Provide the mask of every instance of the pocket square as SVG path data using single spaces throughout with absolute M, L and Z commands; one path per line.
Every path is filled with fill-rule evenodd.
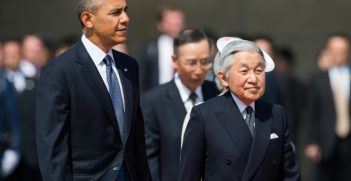
M 271 133 L 270 136 L 271 141 L 273 139 L 277 139 L 278 137 L 279 136 L 275 133 Z

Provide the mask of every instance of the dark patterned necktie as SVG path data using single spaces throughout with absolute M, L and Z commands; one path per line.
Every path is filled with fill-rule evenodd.
M 104 58 L 104 62 L 106 65 L 106 73 L 109 90 L 110 97 L 111 97 L 114 109 L 122 140 L 123 142 L 124 140 L 124 114 L 124 110 L 122 96 L 121 88 L 116 75 L 112 67 L 113 66 L 112 61 L 115 61 L 108 55 Z
M 246 119 L 245 117 L 246 124 L 247 124 L 250 131 L 252 137 L 254 137 L 255 131 L 255 121 L 253 109 L 251 106 L 248 106 L 246 109 Z
M 198 95 L 194 92 L 191 92 L 191 95 L 190 93 L 189 98 L 192 102 L 192 106 L 194 106 L 196 102 L 197 96 Z

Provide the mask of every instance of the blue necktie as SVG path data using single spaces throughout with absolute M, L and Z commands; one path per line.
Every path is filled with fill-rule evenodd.
M 111 97 L 115 113 L 121 136 L 122 141 L 124 141 L 124 120 L 125 122 L 124 115 L 124 110 L 122 96 L 121 88 L 116 75 L 112 67 L 113 66 L 112 61 L 115 61 L 109 56 L 111 55 L 105 55 L 107 56 L 103 59 L 106 65 L 106 73 L 109 90 L 110 97 Z
M 254 115 L 253 108 L 250 106 L 249 105 L 246 109 L 246 116 L 245 120 L 247 124 L 250 131 L 252 137 L 254 137 L 255 131 L 255 119 L 253 113 Z

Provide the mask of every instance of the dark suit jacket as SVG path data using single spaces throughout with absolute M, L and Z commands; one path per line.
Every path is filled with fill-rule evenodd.
M 179 181 L 193 181 L 202 179 L 206 181 L 224 181 L 228 180 L 235 181 L 263 181 L 286 180 L 300 180 L 300 177 L 294 153 L 289 136 L 288 127 L 285 111 L 281 106 L 274 105 L 263 101 L 256 101 L 255 106 L 256 127 L 255 139 L 252 138 L 247 125 L 229 92 L 224 95 L 214 98 L 198 106 L 194 107 L 191 113 L 191 117 L 184 135 L 184 142 L 182 147 L 181 156 L 180 176 Z M 277 135 L 277 139 L 270 139 L 273 132 Z
M 139 181 L 150 180 L 145 148 L 143 119 L 139 104 L 139 94 L 138 69 L 136 61 L 127 55 L 114 51 L 113 54 L 121 80 L 124 94 L 126 114 L 125 118 L 126 136 L 126 143 L 122 143 L 110 95 L 96 67 L 82 43 L 79 42 L 43 69 L 39 82 L 38 89 L 36 111 L 36 136 L 40 169 L 44 180 L 116 180 L 117 174 L 122 163 L 123 153 L 126 167 L 131 181 Z
M 19 107 L 22 124 L 22 150 L 21 159 L 26 165 L 32 169 L 39 169 L 37 158 L 37 153 L 35 137 L 35 107 L 36 91 L 37 79 L 30 78 L 26 77 L 26 88 L 19 96 Z
M 147 91 L 156 86 L 159 85 L 159 77 L 158 56 L 158 38 L 155 38 L 155 39 L 145 44 L 141 49 L 139 53 L 138 61 L 140 69 L 140 89 L 142 93 Z
M 142 96 L 141 103 L 145 123 L 146 137 L 146 145 L 149 164 L 153 180 L 156 181 L 160 180 L 165 181 L 170 181 L 177 180 L 179 172 L 180 152 L 180 144 L 182 124 L 186 114 L 186 110 L 174 80 L 159 86 L 146 93 Z M 204 100 L 207 100 L 219 94 L 213 82 L 205 81 L 202 88 Z
M 11 83 L 5 78 L 4 72 L 0 68 L 0 159 L 2 159 L 5 150 L 10 149 L 20 154 L 21 148 L 20 140 L 21 136 L 21 122 L 19 116 L 18 106 L 16 98 L 16 93 L 15 89 Z M 1 181 L 1 176 L 0 179 Z
M 322 161 L 327 161 L 333 156 L 335 145 L 337 138 L 335 131 L 336 116 L 336 112 L 332 89 L 331 86 L 328 72 L 327 71 L 323 72 L 320 72 L 314 75 L 309 84 L 308 94 L 307 98 L 306 117 L 307 124 L 308 128 L 308 143 L 314 143 L 320 146 L 322 153 Z M 351 115 L 351 109 L 350 112 Z

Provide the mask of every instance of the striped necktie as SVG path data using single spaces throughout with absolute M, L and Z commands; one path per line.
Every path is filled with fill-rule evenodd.
M 113 105 L 119 128 L 119 129 L 121 136 L 122 141 L 124 141 L 124 122 L 125 120 L 124 115 L 124 111 L 121 88 L 116 75 L 112 67 L 113 66 L 112 61 L 114 61 L 110 55 L 106 55 L 106 56 L 103 60 L 106 65 L 106 73 L 109 90 L 109 92 Z

